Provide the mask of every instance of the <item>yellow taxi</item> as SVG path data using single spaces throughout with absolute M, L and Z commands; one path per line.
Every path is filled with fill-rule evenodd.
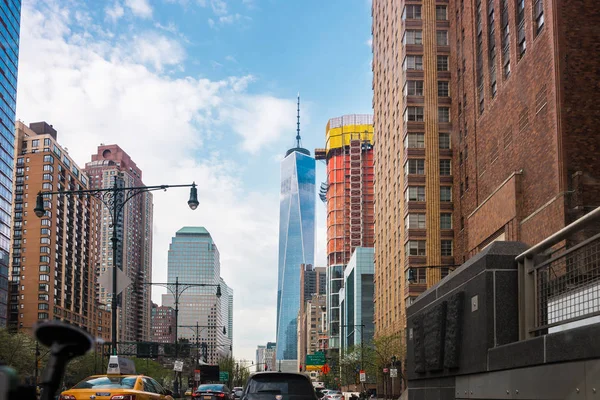
M 150 377 L 142 375 L 136 374 L 134 364 L 131 360 L 116 356 L 110 356 L 109 365 L 106 375 L 97 375 L 91 376 L 83 380 L 70 389 L 62 392 L 59 397 L 59 400 L 173 400 L 171 391 L 163 388 L 157 381 Z

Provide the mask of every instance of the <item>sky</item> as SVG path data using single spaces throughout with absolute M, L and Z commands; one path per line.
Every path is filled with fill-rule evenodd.
M 254 360 L 256 346 L 275 339 L 280 162 L 288 148 L 294 146 L 296 131 L 296 96 L 300 92 L 302 145 L 311 150 L 324 146 L 326 122 L 331 118 L 354 113 L 372 113 L 371 32 L 371 0 L 23 0 L 16 118 L 27 124 L 45 120 L 58 131 L 58 141 L 82 168 L 100 144 L 119 144 L 141 168 L 145 185 L 198 183 L 199 206 L 194 212 L 187 207 L 188 189 L 154 192 L 153 282 L 166 282 L 167 251 L 172 237 L 183 226 L 204 226 L 209 230 L 221 254 L 221 275 L 234 291 L 234 357 Z M 317 265 L 325 266 L 325 205 L 317 199 Z M 317 187 L 325 178 L 323 162 L 317 162 Z M 159 304 L 165 289 L 153 287 L 152 299 Z

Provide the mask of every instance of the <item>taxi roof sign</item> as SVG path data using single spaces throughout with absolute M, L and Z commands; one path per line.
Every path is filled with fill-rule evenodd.
M 132 360 L 114 355 L 110 356 L 107 372 L 107 375 L 115 375 L 132 374 L 136 374 L 135 365 Z

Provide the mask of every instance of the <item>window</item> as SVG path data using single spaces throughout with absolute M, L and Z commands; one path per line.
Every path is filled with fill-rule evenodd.
M 43 263 L 49 263 L 50 261 L 50 257 L 46 256 L 40 256 L 40 262 Z
M 402 18 L 403 20 L 408 19 L 421 19 L 421 5 L 406 5 L 403 12 Z
M 403 40 L 403 44 L 408 45 L 421 45 L 422 43 L 422 31 L 420 30 L 406 30 Z
M 423 122 L 424 120 L 423 107 L 421 106 L 410 106 L 408 107 L 407 107 L 404 113 L 404 121 Z
M 38 147 L 39 145 L 39 139 L 35 139 L 31 141 L 32 147 Z
M 425 147 L 424 140 L 424 133 L 408 133 L 408 134 L 405 139 L 405 148 L 423 148 Z
M 448 68 L 449 61 L 448 60 L 448 56 L 444 55 L 438 55 L 437 58 L 437 71 L 448 71 L 449 66 Z
M 46 228 L 42 228 L 41 231 L 41 235 L 50 235 L 50 229 Z
M 51 145 L 51 141 L 50 138 L 45 138 L 44 141 L 44 146 L 49 146 Z
M 524 16 L 525 12 L 525 0 L 516 0 L 516 10 L 517 38 L 519 59 L 523 57 L 526 51 L 525 25 L 525 20 Z
M 45 164 L 43 168 L 44 171 L 47 172 L 53 172 L 54 170 L 53 166 L 49 164 Z
M 440 189 L 440 201 L 443 202 L 451 202 L 452 200 L 452 190 L 450 186 L 441 186 Z
M 51 226 L 51 221 L 49 219 L 45 219 L 41 221 L 41 224 L 44 226 Z
M 450 122 L 450 109 L 447 107 L 438 107 L 438 121 L 444 123 Z
M 54 157 L 51 155 L 45 155 L 43 159 L 43 162 L 46 163 L 53 163 L 54 161 Z
M 40 246 L 40 253 L 50 253 L 50 248 L 46 246 L 42 246 L 41 248 Z
M 65 155 L 63 158 L 63 163 L 68 167 L 70 167 L 70 161 Z
M 442 149 L 450 149 L 450 134 L 448 133 L 440 133 L 439 136 L 439 148 Z
M 425 169 L 424 164 L 425 160 L 423 159 L 410 159 L 406 162 L 405 167 L 405 174 L 415 174 L 422 175 L 425 173 Z
M 41 320 L 48 319 L 49 317 L 48 313 L 43 312 L 39 312 L 41 313 L 38 313 L 38 319 Z
M 425 187 L 423 186 L 409 186 L 406 192 L 406 200 L 409 201 L 417 201 L 421 202 L 425 201 Z
M 38 310 L 49 310 L 49 305 L 46 303 L 39 303 L 38 306 Z
M 49 295 L 47 294 L 39 294 L 38 296 L 38 300 L 41 301 L 49 301 Z
M 438 46 L 447 46 L 448 44 L 448 32 L 444 30 L 438 30 L 436 34 L 436 41 Z
M 450 213 L 442 213 L 440 217 L 440 228 L 443 229 L 452 229 L 452 214 Z
M 407 242 L 406 247 L 406 254 L 410 256 L 425 256 L 426 254 L 426 241 L 424 240 L 412 240 Z
M 51 181 L 53 180 L 53 176 L 51 175 L 52 174 L 47 173 L 43 174 L 43 180 Z
M 544 17 L 543 4 L 543 0 L 535 0 L 533 10 L 534 8 L 534 14 L 536 31 L 536 35 L 540 33 L 544 25 Z
M 451 240 L 442 240 L 441 243 L 441 256 L 452 256 L 453 254 L 453 241 Z
M 52 184 L 48 182 L 44 182 L 42 186 L 43 189 L 46 190 L 50 190 L 50 192 L 53 188 Z
M 443 5 L 436 5 L 436 20 L 447 20 L 447 6 Z
M 40 244 L 50 244 L 50 238 L 45 237 L 41 237 L 43 238 L 40 238 Z
M 408 214 L 405 218 L 405 223 L 406 229 L 425 229 L 426 225 L 426 215 L 421 213 L 410 213 L 412 214 Z
M 423 70 L 423 56 L 419 55 L 407 55 L 403 63 L 403 70 Z
M 47 265 L 40 265 L 39 268 L 39 272 L 49 272 L 49 266 Z
M 438 97 L 449 97 L 449 82 L 447 81 L 438 81 Z
M 408 80 L 405 85 L 404 90 L 404 94 L 405 96 L 409 95 L 414 96 L 423 96 L 423 81 L 420 81 Z
M 451 160 L 449 159 L 440 159 L 440 175 L 443 176 L 450 176 L 451 174 Z
M 45 274 L 40 274 L 39 276 L 39 280 L 42 281 L 49 281 L 50 279 L 49 275 Z

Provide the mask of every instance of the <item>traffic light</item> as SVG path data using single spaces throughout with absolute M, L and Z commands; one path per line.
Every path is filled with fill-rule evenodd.
M 408 275 L 407 279 L 409 283 L 415 283 L 417 279 L 416 278 L 416 269 L 411 267 L 411 268 L 408 269 Z

